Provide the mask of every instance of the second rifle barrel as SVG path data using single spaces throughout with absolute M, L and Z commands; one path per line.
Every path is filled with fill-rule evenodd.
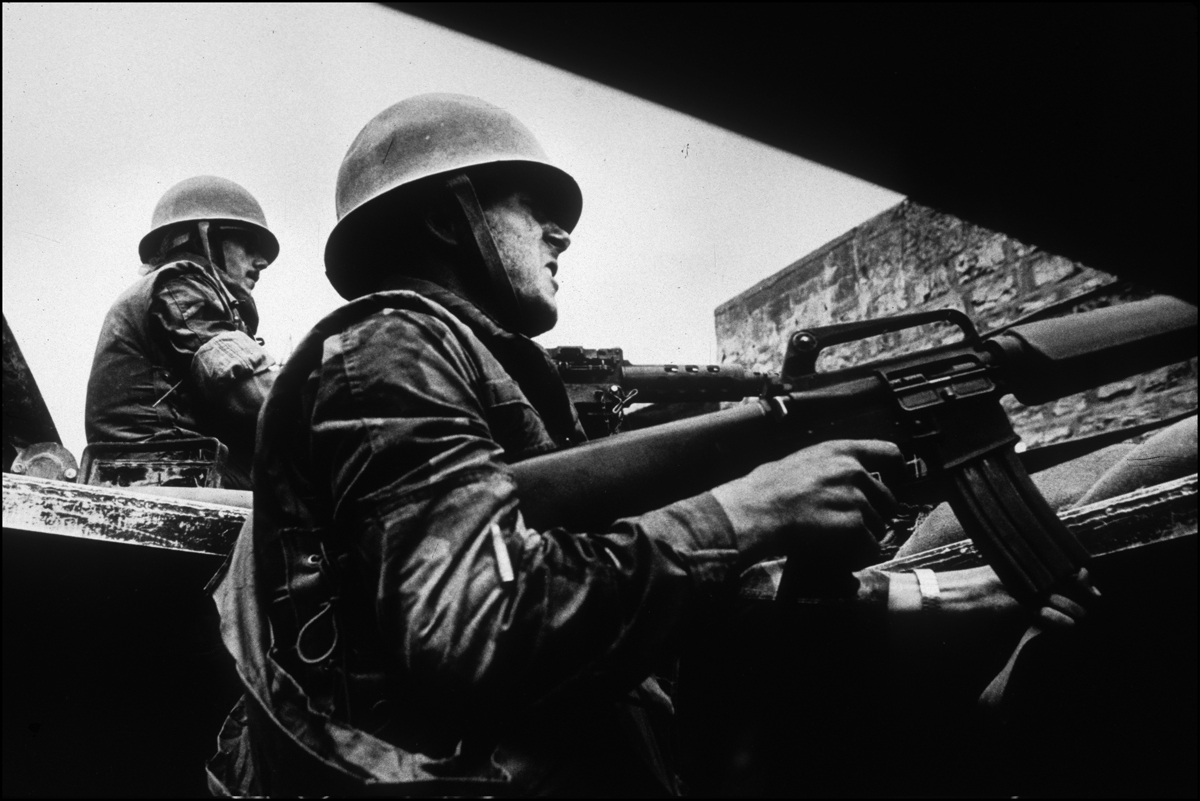
M 626 365 L 621 368 L 623 388 L 627 391 L 633 389 L 638 391 L 636 402 L 723 401 L 736 401 L 769 393 L 772 377 L 768 375 L 749 371 L 742 367 L 729 365 L 686 365 L 662 364 L 658 365 Z

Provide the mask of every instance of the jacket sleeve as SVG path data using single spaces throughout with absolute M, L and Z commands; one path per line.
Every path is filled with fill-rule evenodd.
M 231 423 L 253 423 L 262 404 L 274 381 L 277 367 L 273 358 L 235 322 L 214 289 L 198 276 L 184 274 L 167 280 L 158 286 L 150 305 L 151 332 L 163 342 L 173 373 L 189 383 L 194 395 L 206 403 L 209 414 Z
M 521 525 L 515 484 L 489 428 L 505 404 L 483 404 L 479 397 L 500 391 L 453 332 L 436 317 L 393 311 L 378 322 L 327 340 L 312 420 L 314 460 L 330 466 L 335 524 L 354 541 L 353 559 L 373 591 L 377 620 L 386 651 L 427 697 L 437 698 L 447 713 L 475 717 L 561 697 L 563 693 L 623 693 L 644 679 L 656 663 L 673 653 L 679 628 L 696 603 L 728 578 L 739 558 L 729 521 L 715 499 L 708 493 L 620 523 L 603 533 L 534 532 Z
M 220 409 L 228 419 L 254 421 L 276 378 L 278 367 L 274 359 L 249 335 L 240 331 L 221 331 L 202 345 L 191 360 L 191 381 L 212 408 Z

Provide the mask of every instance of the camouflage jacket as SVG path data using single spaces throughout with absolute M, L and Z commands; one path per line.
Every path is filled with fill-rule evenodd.
M 254 446 L 254 426 L 259 408 L 274 378 L 274 361 L 253 338 L 258 324 L 257 310 L 249 294 L 234 302 L 229 290 L 215 279 L 203 258 L 196 257 L 159 266 L 124 291 L 107 313 L 97 344 L 87 390 L 85 424 L 88 443 L 103 441 L 140 441 L 200 436 L 215 436 L 229 446 L 231 461 L 242 465 L 245 478 L 225 485 L 249 489 L 248 474 Z
M 508 463 L 572 444 L 584 438 L 553 364 L 535 342 L 503 330 L 478 309 L 436 286 L 414 281 L 411 289 L 368 295 L 338 310 L 317 325 L 288 361 L 260 417 L 253 518 L 243 531 L 215 594 L 227 647 L 234 656 L 247 693 L 221 733 L 221 750 L 209 765 L 210 785 L 217 794 L 360 794 L 368 785 L 383 793 L 669 795 L 677 790 L 661 734 L 671 703 L 649 675 L 674 658 L 682 627 L 705 597 L 725 583 L 738 558 L 729 519 L 708 492 L 593 534 L 525 528 Z

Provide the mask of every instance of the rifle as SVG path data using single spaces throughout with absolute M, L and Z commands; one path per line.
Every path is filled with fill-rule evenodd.
M 637 365 L 625 360 L 621 348 L 586 349 L 578 346 L 562 346 L 548 349 L 548 354 L 557 367 L 569 397 L 589 438 L 593 440 L 618 433 L 624 421 L 624 410 L 632 403 L 677 403 L 704 404 L 777 394 L 783 390 L 777 374 L 755 372 L 736 365 L 705 365 L 675 364 Z
M 790 337 L 780 377 L 750 377 L 763 386 L 762 396 L 752 403 L 603 439 L 512 464 L 526 523 L 536 528 L 558 526 L 584 531 L 703 492 L 801 448 L 830 439 L 883 439 L 897 444 L 905 457 L 905 475 L 890 485 L 899 500 L 910 503 L 949 502 L 965 530 L 1017 601 L 1039 606 L 1051 591 L 1064 589 L 1089 555 L 1060 521 L 1033 484 L 1013 449 L 1018 438 L 999 400 L 1008 393 L 1024 404 L 1039 404 L 1195 356 L 1197 349 L 1197 310 L 1189 304 L 1164 296 L 1066 317 L 1013 326 L 989 337 L 981 337 L 965 314 L 948 309 L 800 330 Z M 843 369 L 820 373 L 815 366 L 823 348 L 933 323 L 950 323 L 961 331 L 962 341 Z M 809 597 L 843 596 L 856 587 L 846 582 L 850 566 L 796 565 L 789 559 L 779 597 L 790 597 L 802 581 Z M 678 371 L 662 381 L 683 383 Z

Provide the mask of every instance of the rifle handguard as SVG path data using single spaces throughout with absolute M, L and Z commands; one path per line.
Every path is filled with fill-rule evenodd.
M 1092 311 L 1071 317 L 1046 320 L 1015 326 L 988 340 L 987 344 L 1001 359 L 1006 369 L 1006 386 L 1020 402 L 1030 405 L 1040 404 L 1194 357 L 1197 349 L 1197 307 L 1169 296 L 1157 296 L 1149 299 Z

